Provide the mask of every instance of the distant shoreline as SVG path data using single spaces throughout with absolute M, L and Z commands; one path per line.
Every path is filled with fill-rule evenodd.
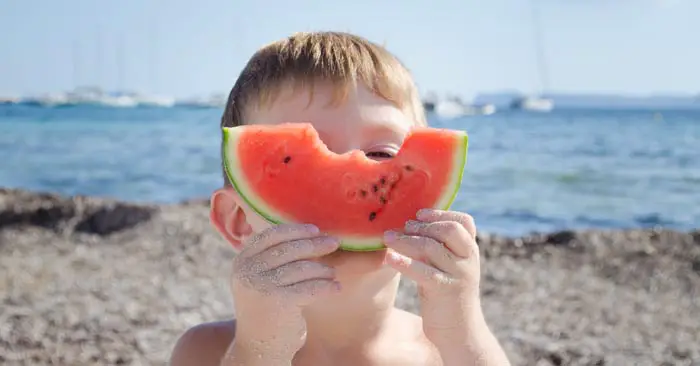
M 617 110 L 664 111 L 679 110 L 700 112 L 700 95 L 689 94 L 647 94 L 565 93 L 552 92 L 539 95 L 530 95 L 515 91 L 510 92 L 480 93 L 470 100 L 454 95 L 437 96 L 434 92 L 424 95 L 422 101 L 427 110 L 431 111 L 439 103 L 458 104 L 468 108 L 480 108 L 486 106 L 491 106 L 500 113 L 521 109 L 513 107 L 514 102 L 524 99 L 542 99 L 551 100 L 555 110 L 590 110 L 613 111 Z M 84 87 L 68 92 L 49 92 L 37 95 L 21 96 L 0 96 L 0 106 L 30 106 L 44 108 L 67 108 L 85 106 L 96 106 L 110 108 L 167 108 L 220 109 L 224 107 L 227 101 L 227 93 L 215 93 L 205 96 L 197 96 L 186 98 L 177 98 L 169 96 L 143 94 L 136 92 L 106 92 L 96 87 Z

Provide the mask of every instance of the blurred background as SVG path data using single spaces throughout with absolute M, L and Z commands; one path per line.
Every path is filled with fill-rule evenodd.
M 295 32 L 321 30 L 350 31 L 386 46 L 411 69 L 419 86 L 431 125 L 469 131 L 470 143 L 467 171 L 455 207 L 475 216 L 488 262 L 483 285 L 489 320 L 517 365 L 693 365 L 700 361 L 700 153 L 700 0 L 654 0 L 324 1 L 128 0 L 114 1 L 62 0 L 5 0 L 0 3 L 0 265 L 0 365 L 147 365 L 164 363 L 177 336 L 190 325 L 231 315 L 231 304 L 225 280 L 231 253 L 208 225 L 205 206 L 163 205 L 202 199 L 221 186 L 219 122 L 227 94 L 248 58 L 261 46 Z M 98 197 L 85 200 L 38 195 L 24 191 Z M 409 286 L 398 304 L 416 311 Z M 117 199 L 123 203 L 103 204 L 101 198 Z M 124 229 L 138 222 L 146 222 L 132 231 Z
M 517 235 L 533 230 L 550 230 L 573 227 L 640 227 L 665 226 L 687 230 L 700 223 L 700 72 L 700 48 L 694 46 L 699 29 L 700 2 L 679 0 L 597 1 L 505 0 L 484 2 L 358 1 L 348 2 L 294 1 L 253 2 L 212 0 L 194 2 L 126 0 L 112 3 L 71 0 L 58 2 L 31 0 L 5 2 L 0 13 L 0 99 L 1 185 L 70 194 L 109 196 L 126 200 L 172 202 L 206 196 L 220 184 L 217 124 L 228 92 L 246 61 L 258 47 L 297 31 L 326 29 L 352 31 L 387 46 L 411 69 L 422 92 L 433 125 L 467 130 L 471 138 L 469 165 L 458 207 L 473 213 L 484 231 Z

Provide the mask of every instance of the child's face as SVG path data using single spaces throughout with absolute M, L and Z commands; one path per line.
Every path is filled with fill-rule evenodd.
M 340 154 L 357 149 L 364 151 L 369 158 L 376 159 L 388 159 L 395 155 L 414 122 L 403 111 L 386 100 L 377 96 L 361 84 L 350 91 L 345 101 L 338 105 L 330 105 L 330 97 L 334 90 L 332 85 L 315 84 L 313 98 L 309 103 L 309 93 L 305 90 L 283 90 L 272 105 L 254 110 L 247 111 L 245 124 L 278 124 L 288 122 L 310 122 L 318 132 L 320 137 L 331 151 Z M 339 278 L 362 274 L 380 268 L 386 251 L 356 253 L 339 251 L 321 260 L 335 267 Z M 269 226 L 264 220 L 248 207 L 242 207 L 252 231 L 257 232 Z

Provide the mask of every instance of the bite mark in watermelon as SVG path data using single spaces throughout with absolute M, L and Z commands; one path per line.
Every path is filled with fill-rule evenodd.
M 409 133 L 396 156 L 388 160 L 374 161 L 358 150 L 338 155 L 327 148 L 311 124 L 303 123 L 288 123 L 279 125 L 246 125 L 223 129 L 224 143 L 223 147 L 224 163 L 229 180 L 249 206 L 270 223 L 309 223 L 318 226 L 321 231 L 337 237 L 341 240 L 341 249 L 352 251 L 370 251 L 384 248 L 383 235 L 386 230 L 403 228 L 407 220 L 414 219 L 417 211 L 424 208 L 449 209 L 459 189 L 467 157 L 468 137 L 464 131 L 429 128 L 416 128 Z

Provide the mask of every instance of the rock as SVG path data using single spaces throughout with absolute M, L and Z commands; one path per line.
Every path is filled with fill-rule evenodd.
M 13 225 L 31 225 L 55 229 L 63 222 L 75 216 L 76 215 L 75 206 L 68 200 L 55 195 L 42 193 L 33 194 L 28 192 L 18 190 L 0 189 L 0 228 Z
M 106 235 L 122 230 L 130 228 L 142 222 L 148 221 L 157 208 L 152 206 L 130 204 L 104 199 L 77 196 L 68 198 L 53 194 L 41 193 L 34 193 L 13 189 L 0 189 L 0 228 L 11 226 L 36 226 L 64 232 L 76 231 L 89 234 Z
M 118 231 L 132 227 L 141 222 L 147 221 L 152 217 L 153 209 L 119 203 L 113 203 L 100 208 L 87 215 L 75 226 L 75 231 L 100 235 L 106 235 Z
M 567 244 L 571 243 L 577 237 L 573 231 L 561 231 L 547 235 L 546 242 L 550 244 L 560 245 Z

